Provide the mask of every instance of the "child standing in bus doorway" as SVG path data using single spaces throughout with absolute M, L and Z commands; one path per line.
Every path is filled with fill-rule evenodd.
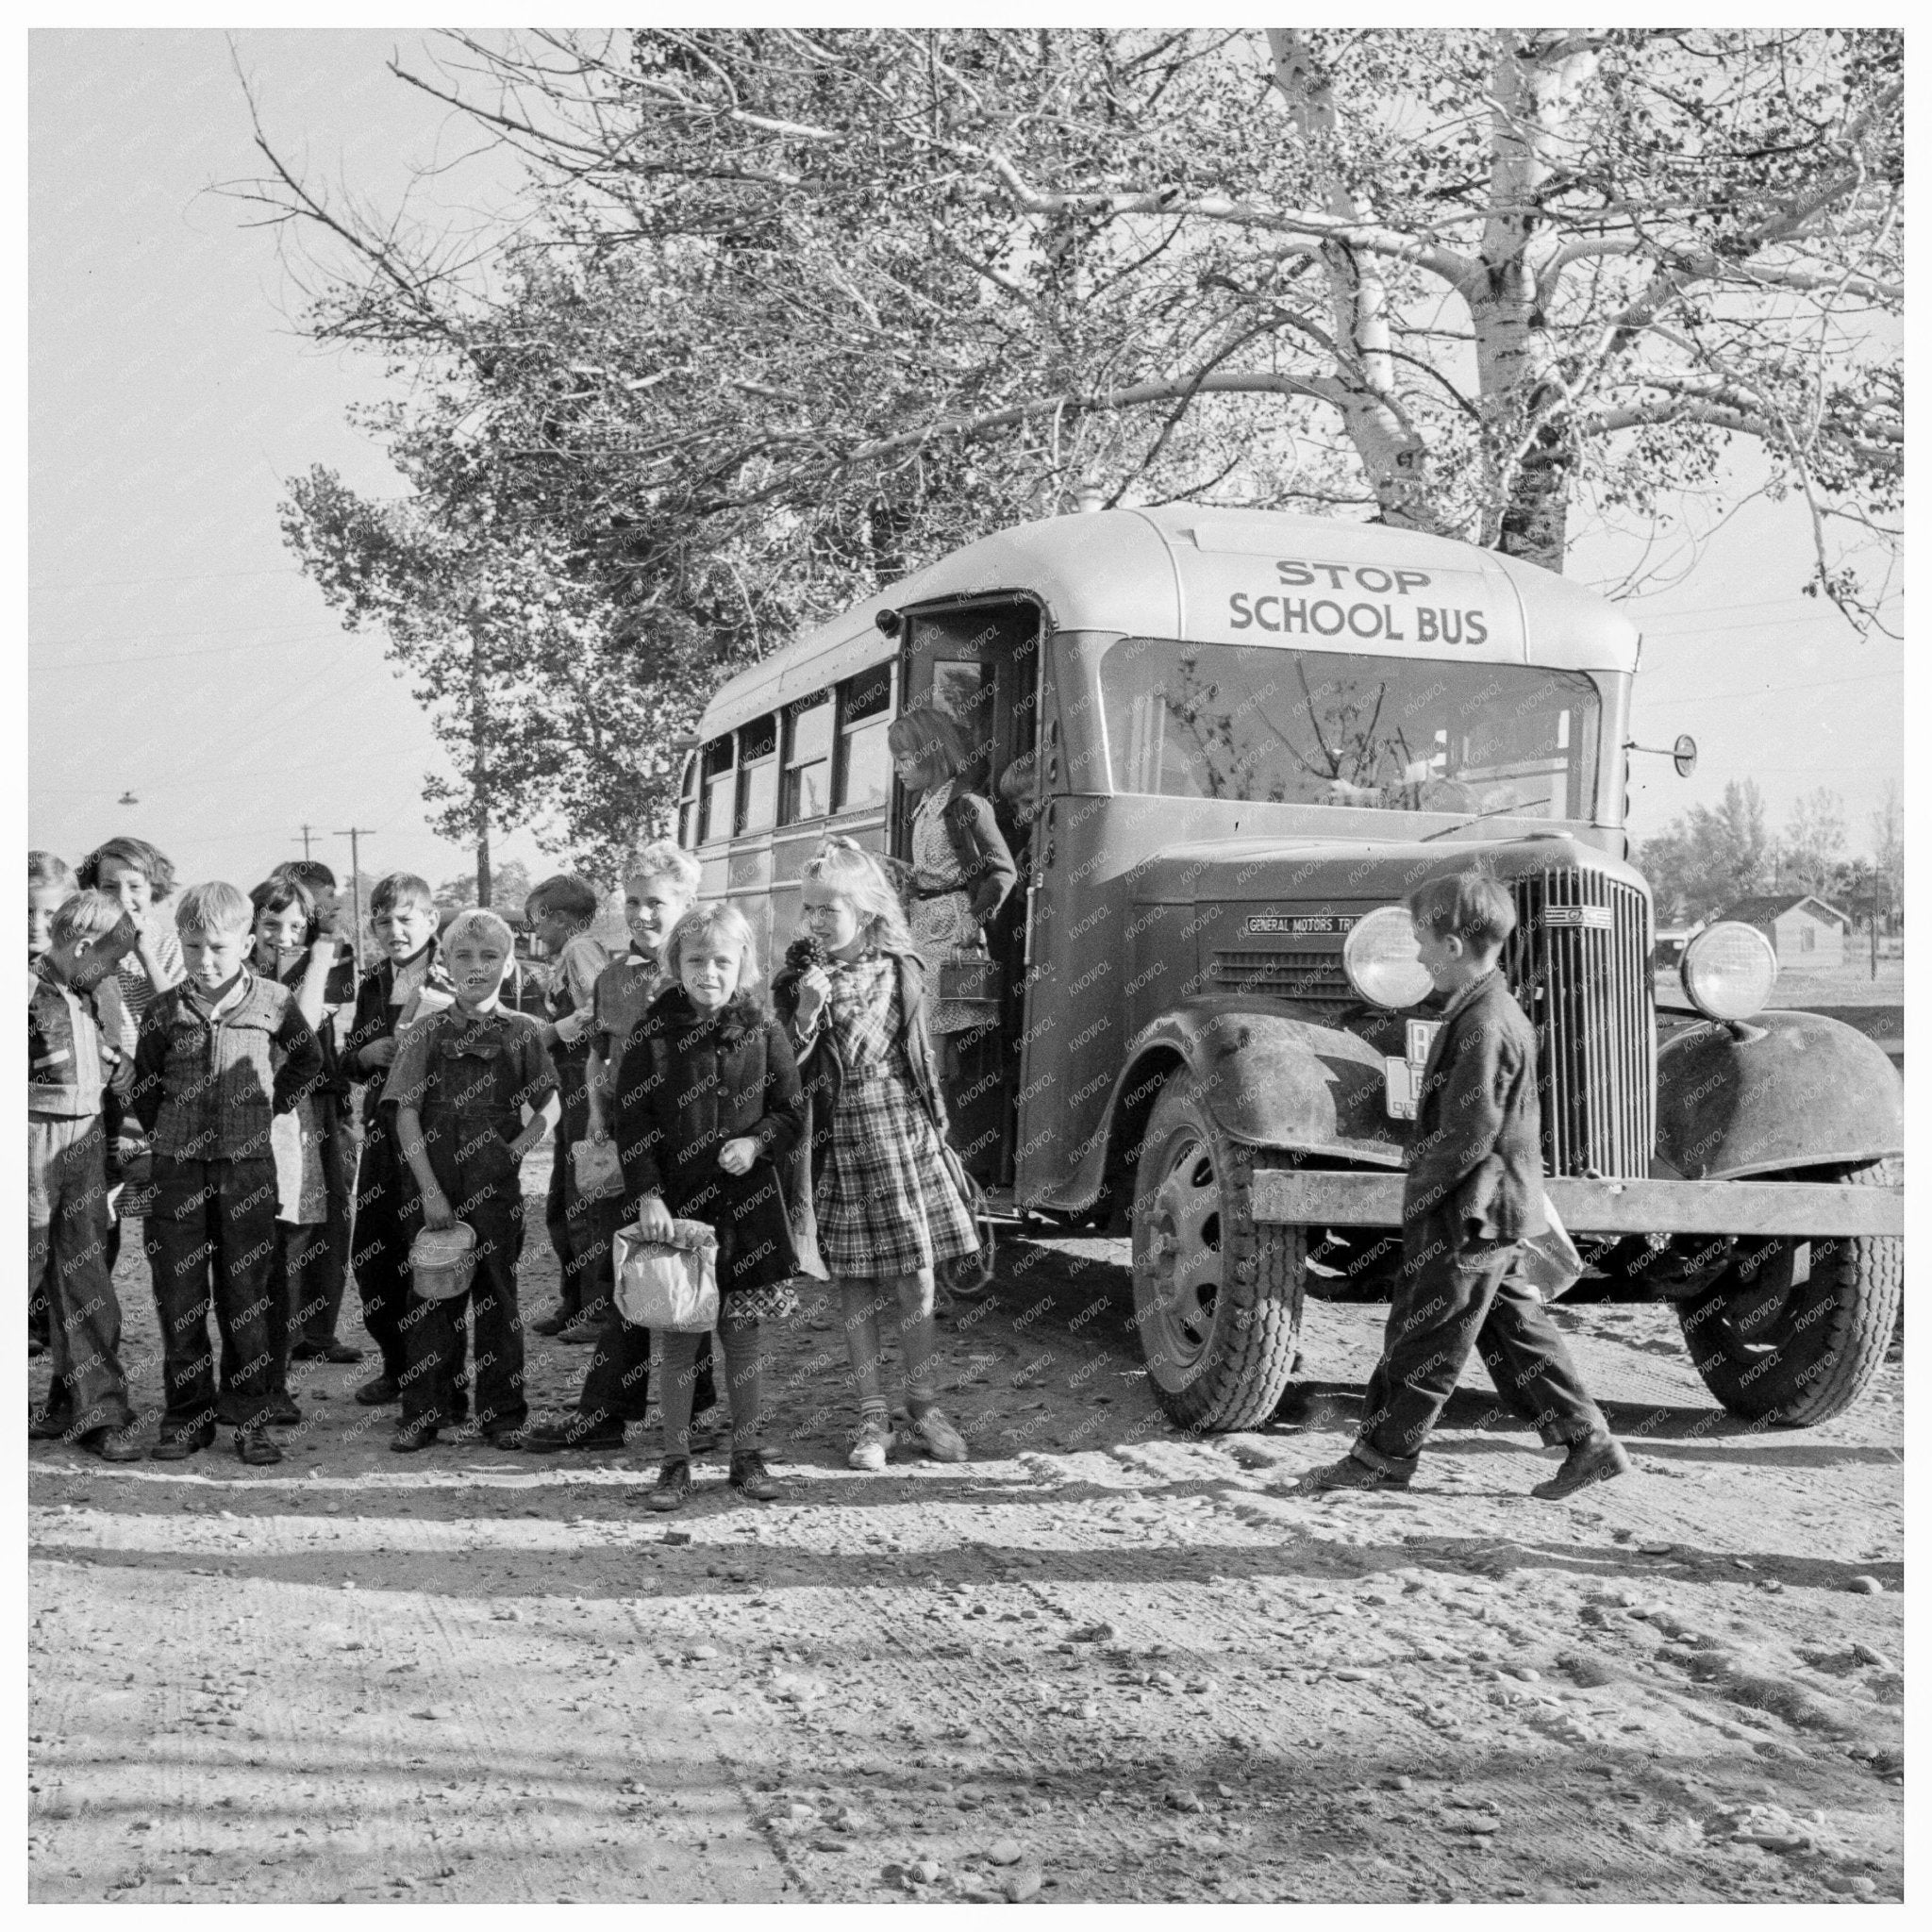
M 1536 1291 L 1513 1273 L 1521 1241 L 1545 1229 L 1534 1030 L 1497 969 L 1502 948 L 1517 923 L 1511 898 L 1496 879 L 1476 871 L 1429 880 L 1408 901 L 1422 963 L 1447 1004 L 1425 1062 L 1403 1198 L 1404 1259 L 1387 1326 L 1383 1355 L 1369 1383 L 1357 1439 L 1348 1456 L 1304 1477 L 1303 1492 L 1407 1488 L 1424 1442 L 1474 1348 L 1506 1405 L 1567 1454 L 1557 1473 L 1531 1492 L 1555 1501 L 1627 1472 L 1630 1460 L 1590 1395 Z
M 935 1269 L 977 1253 L 978 1237 L 945 1149 L 946 1120 L 926 1018 L 925 971 L 885 869 L 852 840 L 835 836 L 801 870 L 803 922 L 827 963 L 787 969 L 774 984 L 774 1004 L 791 1035 L 806 1092 L 812 1202 L 819 1252 L 839 1291 L 860 1418 L 847 1461 L 856 1469 L 883 1472 L 892 1438 L 881 1380 L 880 1312 L 897 1305 L 910 1441 L 942 1462 L 966 1460 L 967 1443 L 936 1405 Z
M 557 1074 L 561 1112 L 554 1141 L 552 1169 L 546 1199 L 546 1230 L 559 1264 L 561 1284 L 558 1307 L 534 1328 L 573 1343 L 593 1341 L 599 1332 L 609 1291 L 608 1246 L 598 1241 L 586 1201 L 580 1198 L 574 1174 L 572 1148 L 589 1134 L 587 1075 L 595 985 L 610 960 L 605 947 L 589 933 L 601 903 L 596 889 L 581 878 L 561 874 L 541 881 L 525 898 L 525 916 L 551 963 L 540 1033 Z
M 928 1017 L 929 1031 L 951 1051 L 951 1037 L 983 1024 L 974 1006 L 939 997 L 941 967 L 960 961 L 984 959 L 988 955 L 985 931 L 1016 882 L 1018 872 L 989 799 L 971 788 L 972 750 L 960 722 L 937 708 L 908 708 L 889 726 L 888 741 L 901 782 L 919 798 L 910 828 L 913 875 L 909 922 L 911 943 L 924 962 L 935 997 Z

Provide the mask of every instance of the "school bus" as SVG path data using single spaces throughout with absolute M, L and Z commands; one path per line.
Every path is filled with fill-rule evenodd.
M 830 831 L 905 858 L 910 823 L 884 736 L 905 707 L 936 704 L 968 723 L 985 784 L 1029 752 L 1035 789 L 1003 1019 L 968 1042 L 951 1077 L 955 1141 L 995 1199 L 1061 1225 L 1131 1225 L 1135 1316 L 1154 1387 L 1177 1424 L 1210 1431 L 1256 1426 L 1276 1407 L 1295 1363 L 1307 1301 L 1386 1297 L 1398 1261 L 1402 1168 L 1433 1008 L 1402 902 L 1423 878 L 1477 861 L 1508 887 L 1519 918 L 1503 967 L 1537 1032 L 1548 1195 L 1601 1275 L 1674 1304 L 1696 1367 L 1733 1413 L 1793 1425 L 1825 1420 L 1854 1400 L 1882 1360 L 1903 1295 L 1902 1082 L 1882 1050 L 1831 1017 L 1767 1008 L 1776 963 L 1761 935 L 1738 923 L 1710 926 L 1685 949 L 1679 985 L 1657 981 L 1652 899 L 1624 835 L 1629 708 L 1640 635 L 1614 606 L 1535 566 L 1430 535 L 1274 513 L 1174 507 L 1074 515 L 996 532 L 920 570 L 729 681 L 710 702 L 684 771 L 678 837 L 702 861 L 705 895 L 729 897 L 752 917 L 771 963 L 797 928 L 799 867 Z

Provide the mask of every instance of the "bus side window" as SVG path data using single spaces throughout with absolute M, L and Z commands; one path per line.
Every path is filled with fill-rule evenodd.
M 839 691 L 839 734 L 834 809 L 846 810 L 884 805 L 888 797 L 893 772 L 886 736 L 891 714 L 894 666 L 888 662 L 844 682 Z
M 831 765 L 834 738 L 834 704 L 831 692 L 823 692 L 787 707 L 784 719 L 783 779 L 780 823 L 791 824 L 824 816 L 831 808 Z
M 733 831 L 742 833 L 767 828 L 775 823 L 778 793 L 777 721 L 775 713 L 768 713 L 739 728 L 739 770 Z
M 705 743 L 702 754 L 703 789 L 701 797 L 698 834 L 700 843 L 729 835 L 735 789 L 735 734 L 728 732 Z
M 682 769 L 677 817 L 677 843 L 686 850 L 695 849 L 699 759 L 697 752 L 691 752 L 685 758 Z

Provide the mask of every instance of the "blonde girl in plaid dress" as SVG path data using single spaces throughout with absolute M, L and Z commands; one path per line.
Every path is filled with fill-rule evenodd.
M 882 1472 L 892 1437 L 881 1380 L 880 1312 L 896 1304 L 911 1439 L 939 1461 L 965 1460 L 967 1445 L 937 1406 L 933 1366 L 935 1267 L 977 1252 L 977 1231 L 941 1156 L 945 1122 L 926 1020 L 924 974 L 894 891 L 879 863 L 850 840 L 835 837 L 802 869 L 803 924 L 824 956 L 824 964 L 790 969 L 774 983 L 774 1003 L 792 1038 L 810 1111 L 811 1197 L 820 1256 L 839 1291 L 861 1420 L 847 1460 L 853 1468 Z

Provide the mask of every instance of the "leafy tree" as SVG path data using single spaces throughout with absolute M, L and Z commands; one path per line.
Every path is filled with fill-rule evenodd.
M 1828 898 L 1836 887 L 1840 869 L 1845 859 L 1846 833 L 1841 797 L 1827 788 L 1821 788 L 1797 800 L 1781 841 L 1780 875 L 1790 889 Z
M 1763 799 L 1754 780 L 1729 781 L 1718 808 L 1695 806 L 1675 820 L 1664 833 L 1639 847 L 1635 858 L 1652 885 L 1660 924 L 1701 920 L 1763 887 L 1770 843 Z
M 706 683 L 699 667 L 675 670 L 676 651 L 650 654 L 641 635 L 614 621 L 608 595 L 543 530 L 498 520 L 488 491 L 448 465 L 448 443 L 410 432 L 391 446 L 418 485 L 417 495 L 395 504 L 365 501 L 323 467 L 292 481 L 282 525 L 291 548 L 351 628 L 381 628 L 460 775 L 425 775 L 424 797 L 439 808 L 428 822 L 441 835 L 477 847 L 474 901 L 491 903 L 491 828 L 529 824 L 574 851 L 593 877 L 613 879 L 641 829 L 662 823 L 675 770 L 672 750 L 653 728 L 652 685 L 680 684 L 688 706 Z M 683 637 L 691 626 L 674 618 L 665 628 Z
M 512 858 L 496 862 L 492 870 L 492 896 L 497 910 L 520 913 L 533 883 L 527 867 L 520 860 Z M 434 889 L 434 900 L 439 908 L 445 911 L 458 910 L 477 903 L 475 874 L 466 873 L 447 879 Z
M 398 73 L 526 158 L 529 202 L 500 246 L 467 249 L 330 201 L 259 140 L 269 173 L 242 189 L 278 219 L 338 244 L 306 321 L 319 338 L 372 346 L 423 376 L 390 428 L 432 520 L 485 497 L 490 526 L 602 604 L 591 661 L 635 640 L 658 745 L 721 674 L 789 630 L 973 533 L 1079 502 L 1188 499 L 1307 508 L 1446 531 L 1559 568 L 1578 515 L 1641 522 L 1714 481 L 1732 443 L 1761 450 L 1771 491 L 1803 492 L 1817 539 L 1809 587 L 1869 614 L 1838 534 L 1891 533 L 1901 482 L 1902 40 L 1866 30 L 755 31 L 448 36 L 441 68 Z M 541 779 L 569 835 L 637 781 L 609 738 Z

